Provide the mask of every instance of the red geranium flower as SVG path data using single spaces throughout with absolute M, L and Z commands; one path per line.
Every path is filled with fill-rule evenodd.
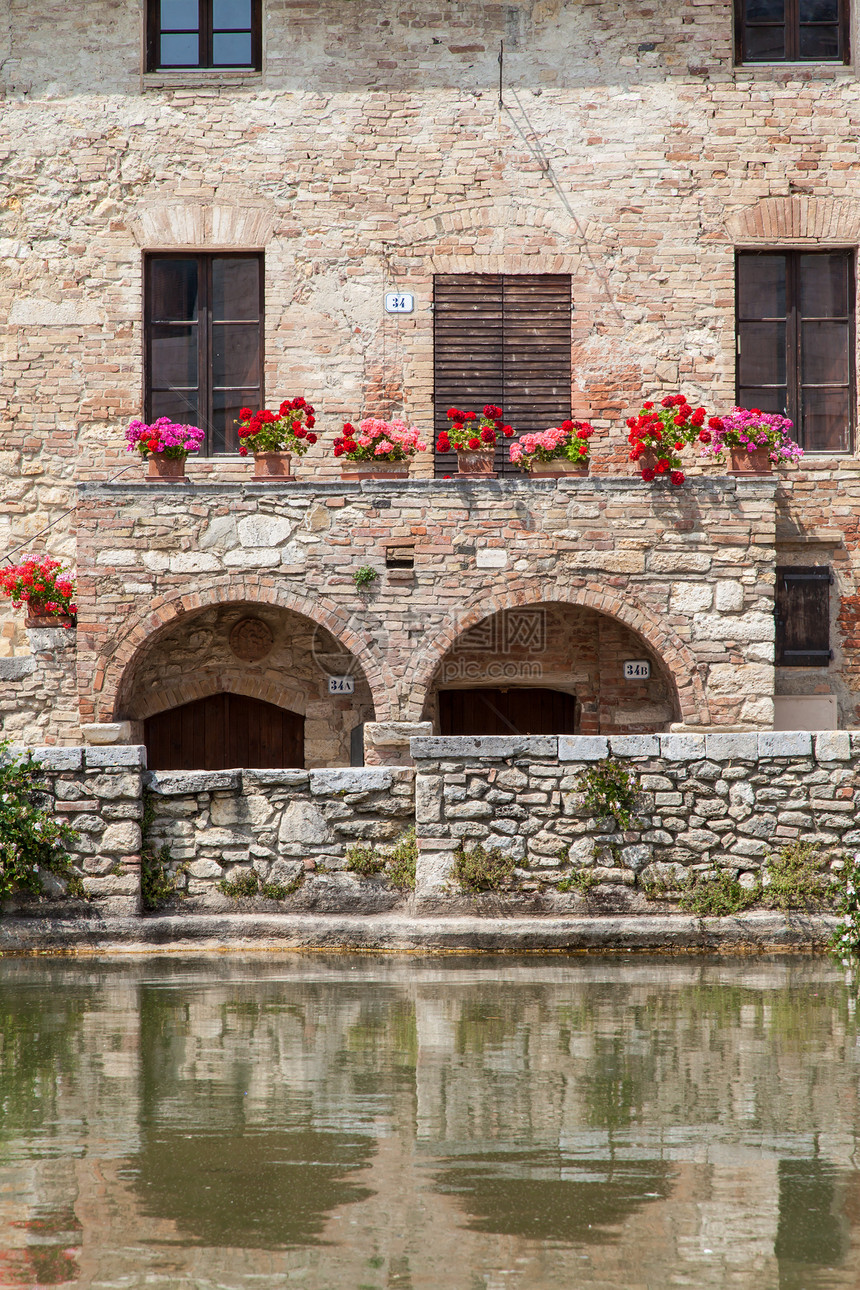
M 246 421 L 250 419 L 253 414 L 251 408 L 242 408 L 240 411 L 240 420 Z
M 476 437 L 471 437 L 468 442 L 468 448 L 471 450 L 476 450 L 480 449 L 481 445 L 480 439 Z
M 673 470 L 670 474 L 670 483 L 675 486 L 680 486 L 685 481 L 685 476 L 683 472 L 679 470 Z
M 646 482 L 651 482 L 655 477 L 655 472 L 653 468 L 647 467 L 642 469 L 641 474 L 642 479 Z

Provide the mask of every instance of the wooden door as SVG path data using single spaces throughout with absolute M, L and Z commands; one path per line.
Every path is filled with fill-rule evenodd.
M 532 688 L 491 689 L 478 688 L 474 689 L 439 691 L 440 731 L 443 736 L 539 735 L 576 734 L 576 699 L 574 695 L 557 690 Z
M 302 768 L 304 764 L 304 717 L 267 702 L 240 695 L 220 693 L 164 711 L 147 719 L 144 734 L 149 768 L 153 770 L 217 770 L 235 768 Z

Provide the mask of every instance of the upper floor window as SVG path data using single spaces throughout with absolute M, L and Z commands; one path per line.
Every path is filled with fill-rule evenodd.
M 854 293 L 853 252 L 846 250 L 810 252 L 800 251 L 739 252 L 737 259 L 737 405 L 786 415 L 794 422 L 796 439 L 807 452 L 851 452 L 855 397 L 854 362 Z
M 568 418 L 571 411 L 571 281 L 569 275 L 438 274 L 434 280 L 434 341 L 435 433 L 447 427 L 447 409 L 452 406 L 479 408 L 488 403 L 502 405 L 505 418 L 517 432 L 541 431 Z M 519 474 L 508 460 L 509 439 L 501 439 L 496 446 L 495 471 L 506 474 Z M 454 455 L 436 454 L 436 474 L 444 475 L 456 472 Z
M 261 69 L 261 0 L 147 0 L 147 67 L 148 71 L 192 69 Z
M 243 406 L 255 410 L 263 406 L 263 256 L 255 253 L 180 254 L 148 255 L 145 266 L 145 412 L 147 422 L 164 415 L 182 424 L 195 424 L 206 431 L 206 454 L 238 453 L 236 422 Z
M 739 63 L 761 62 L 766 63 L 807 61 L 814 62 L 849 62 L 849 0 L 735 0 L 736 57 Z

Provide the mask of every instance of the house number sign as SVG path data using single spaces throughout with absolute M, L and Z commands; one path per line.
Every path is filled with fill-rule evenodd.
M 410 293 L 386 293 L 384 299 L 386 312 L 393 314 L 398 313 L 412 313 L 414 310 L 414 295 Z
M 650 660 L 628 660 L 623 663 L 623 675 L 625 680 L 644 680 L 650 678 L 651 670 Z
M 343 675 L 341 676 L 329 676 L 328 681 L 328 691 L 330 695 L 353 695 L 355 688 L 355 678 L 350 675 Z

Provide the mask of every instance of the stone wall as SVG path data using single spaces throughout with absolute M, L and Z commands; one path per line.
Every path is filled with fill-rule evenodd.
M 371 715 L 377 721 L 434 719 L 437 687 L 480 683 L 542 685 L 571 690 L 581 701 L 583 732 L 617 733 L 665 728 L 671 723 L 771 726 L 773 681 L 774 484 L 771 479 L 699 479 L 685 489 L 645 489 L 639 481 L 595 478 L 546 482 L 513 479 L 481 483 L 417 480 L 406 483 L 154 486 L 82 484 L 78 514 L 79 577 L 77 662 L 82 722 L 134 719 L 198 694 L 208 675 L 231 689 L 240 673 L 247 692 L 294 709 L 296 693 L 322 719 L 319 682 L 338 667 L 314 653 L 314 633 L 335 644 L 360 682 L 339 728 Z M 281 652 L 255 666 L 239 665 L 213 630 L 223 607 L 271 619 Z M 621 665 L 624 658 L 647 658 L 652 664 L 651 682 L 625 682 Z M 389 548 L 409 549 L 413 569 L 387 568 Z M 357 592 L 352 576 L 360 566 L 371 566 L 377 577 L 364 592 Z M 328 754 L 343 748 L 332 734 Z
M 140 866 L 143 771 L 146 751 L 141 747 L 95 748 L 73 747 L 42 747 L 32 750 L 42 767 L 47 803 L 55 817 L 66 822 L 78 833 L 68 850 L 75 867 L 80 872 L 88 901 L 72 901 L 72 912 L 88 915 L 137 913 L 140 909 Z M 41 913 L 63 913 L 69 905 L 65 882 L 47 874 L 44 884 L 52 903 L 48 906 L 13 901 L 5 906 L 4 912 Z M 13 744 L 12 753 L 20 753 L 25 750 Z
M 167 845 L 171 869 L 185 898 L 180 909 L 236 909 L 248 904 L 221 892 L 217 883 L 255 875 L 260 883 L 277 885 L 289 891 L 289 909 L 375 912 L 403 902 L 404 894 L 376 879 L 360 879 L 346 871 L 346 854 L 351 845 L 382 846 L 395 842 L 414 822 L 413 769 L 402 767 L 333 770 L 251 770 L 216 772 L 149 773 L 145 780 L 153 817 L 146 834 L 146 845 L 156 850 Z M 279 902 L 262 900 L 262 907 L 279 908 Z
M 81 737 L 76 674 L 76 631 L 63 628 L 27 629 L 28 644 L 31 652 L 25 655 L 0 658 L 0 738 L 50 745 L 68 745 L 80 743 Z
M 836 860 L 841 849 L 860 846 L 856 799 L 860 786 L 860 736 L 847 733 L 774 732 L 757 734 L 663 734 L 658 736 L 461 739 L 417 738 L 410 743 L 416 763 L 416 824 L 419 847 L 418 900 L 446 902 L 454 893 L 449 876 L 457 846 L 497 848 L 515 859 L 521 893 L 542 893 L 556 909 L 558 885 L 580 870 L 590 869 L 601 882 L 592 899 L 619 908 L 648 908 L 643 892 L 654 884 L 674 895 L 691 874 L 729 870 L 751 885 L 761 875 L 768 855 L 795 841 L 810 842 Z M 628 830 L 582 809 L 582 771 L 611 754 L 638 777 L 642 791 Z

